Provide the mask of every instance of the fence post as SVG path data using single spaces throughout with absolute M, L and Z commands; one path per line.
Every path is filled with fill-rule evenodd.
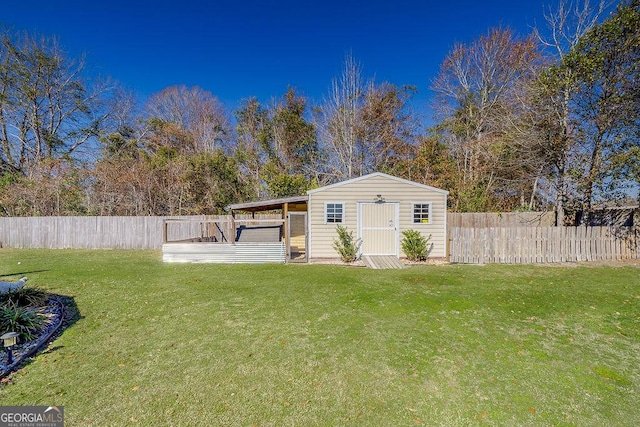
M 167 243 L 168 239 L 168 223 L 166 219 L 163 220 L 162 228 L 162 232 L 163 244 Z

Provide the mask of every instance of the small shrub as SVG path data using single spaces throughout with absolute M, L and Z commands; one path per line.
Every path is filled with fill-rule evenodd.
M 44 324 L 45 316 L 33 309 L 10 305 L 5 305 L 0 307 L 0 335 L 10 332 L 18 332 L 22 341 L 33 339 L 41 331 Z
M 428 255 L 428 248 L 431 235 L 427 238 L 426 238 L 419 232 L 415 230 L 406 230 L 402 232 L 403 238 L 401 241 L 402 250 L 407 256 L 410 261 L 425 261 Z
M 33 287 L 24 287 L 19 290 L 0 295 L 0 306 L 9 305 L 24 307 L 40 307 L 46 305 L 50 294 L 39 288 Z
M 353 231 L 347 231 L 346 227 L 338 225 L 336 229 L 338 237 L 333 243 L 333 247 L 339 254 L 343 262 L 350 263 L 356 260 L 361 243 L 361 239 L 354 239 L 353 235 Z

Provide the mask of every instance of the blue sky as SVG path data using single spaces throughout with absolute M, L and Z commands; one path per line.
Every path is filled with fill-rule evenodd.
M 429 86 L 444 58 L 456 42 L 469 42 L 496 25 L 509 26 L 522 35 L 529 34 L 536 23 L 543 24 L 543 8 L 558 1 L 503 0 L 475 1 L 468 0 L 426 1 L 394 0 L 344 1 L 220 1 L 112 0 L 108 1 L 6 0 L 0 6 L 0 21 L 5 27 L 58 37 L 61 46 L 73 57 L 85 52 L 92 72 L 114 78 L 143 98 L 172 85 L 199 86 L 211 92 L 232 109 L 241 100 L 255 95 L 263 102 L 283 94 L 290 84 L 314 102 L 319 102 L 328 91 L 332 78 L 340 72 L 345 55 L 350 53 L 362 64 L 364 76 L 401 85 L 415 85 L 419 89 L 415 102 L 427 106 L 430 95 Z

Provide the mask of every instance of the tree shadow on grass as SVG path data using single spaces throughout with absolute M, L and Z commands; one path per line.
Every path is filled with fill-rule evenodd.
M 81 314 L 73 297 L 64 295 L 52 294 L 52 296 L 62 303 L 64 308 L 64 312 L 62 322 L 60 333 L 72 326 L 79 320 L 85 318 Z
M 50 270 L 31 270 L 29 271 L 25 271 L 3 274 L 0 273 L 0 279 L 3 279 L 15 276 L 19 278 L 20 277 L 29 274 L 47 272 Z

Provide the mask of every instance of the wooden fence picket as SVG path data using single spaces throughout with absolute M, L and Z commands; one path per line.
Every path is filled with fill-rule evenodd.
M 470 228 L 452 227 L 450 231 L 451 246 L 450 261 L 456 263 L 504 263 L 509 264 L 602 261 L 640 258 L 640 249 L 636 230 L 630 227 L 541 227 L 496 227 Z
M 208 230 L 202 229 L 204 221 L 231 218 L 227 215 L 215 216 L 198 216 L 164 217 L 157 216 L 139 217 L 118 217 L 96 216 L 70 217 L 0 217 L 0 247 L 56 249 L 72 248 L 81 249 L 161 249 L 163 241 L 163 223 L 165 219 L 186 219 L 194 221 L 172 222 L 168 237 L 172 240 L 184 239 L 200 235 Z M 280 214 L 258 214 L 254 219 L 272 219 L 281 218 Z M 236 215 L 237 219 L 252 219 L 251 214 Z

